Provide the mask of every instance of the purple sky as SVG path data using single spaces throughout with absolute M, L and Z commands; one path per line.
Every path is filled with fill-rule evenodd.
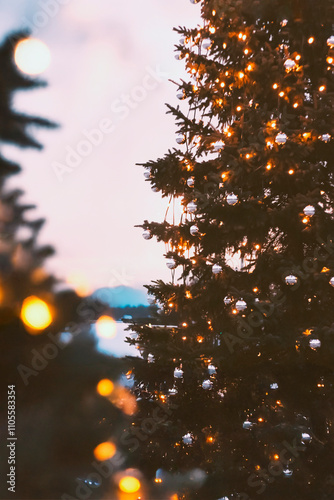
M 18 109 L 51 118 L 61 124 L 60 130 L 39 132 L 38 137 L 45 145 L 44 152 L 20 151 L 7 146 L 2 149 L 6 155 L 21 162 L 24 172 L 11 180 L 11 186 L 21 186 L 26 192 L 25 201 L 36 203 L 37 209 L 31 216 L 46 216 L 47 223 L 42 232 L 40 242 L 54 244 L 58 253 L 49 263 L 49 268 L 63 279 L 74 273 L 84 276 L 91 288 L 122 285 L 139 286 L 157 278 L 169 279 L 171 273 L 167 270 L 163 256 L 165 247 L 154 240 L 144 241 L 140 229 L 132 227 L 145 219 L 163 221 L 167 201 L 151 191 L 149 184 L 144 182 L 143 169 L 134 164 L 156 159 L 175 146 L 175 125 L 172 117 L 165 115 L 165 101 L 176 105 L 175 87 L 167 78 L 177 80 L 185 75 L 183 62 L 175 60 L 173 50 L 180 37 L 171 30 L 177 25 L 196 26 L 200 21 L 200 4 L 192 5 L 189 0 L 131 0 L 121 3 L 110 0 L 13 0 L 1 4 L 0 29 L 2 34 L 30 23 L 36 25 L 33 35 L 44 41 L 51 48 L 52 64 L 43 76 L 49 81 L 49 88 L 18 94 L 15 104 Z M 102 125 L 113 129 L 96 137 L 99 142 L 77 167 L 63 174 L 61 183 L 55 172 L 55 162 L 64 164 L 68 151 L 77 149 L 87 133 Z M 49 7 L 48 14 L 41 8 L 42 4 Z M 158 77 L 151 76 L 158 71 Z

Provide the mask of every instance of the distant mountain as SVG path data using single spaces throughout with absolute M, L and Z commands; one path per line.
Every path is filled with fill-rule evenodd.
M 148 306 L 147 294 L 145 289 L 141 290 L 125 286 L 117 286 L 119 287 L 107 288 L 107 287 L 96 290 L 92 295 L 95 298 L 107 304 L 111 307 L 141 306 L 140 305 Z

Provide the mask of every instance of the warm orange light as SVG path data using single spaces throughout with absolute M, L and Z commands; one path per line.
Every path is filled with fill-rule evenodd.
M 306 336 L 308 336 L 312 334 L 313 330 L 311 329 L 307 329 L 302 333 Z
M 184 336 L 183 335 L 182 340 L 186 340 L 187 338 L 188 337 Z
M 244 74 L 243 72 L 239 72 L 238 75 L 240 79 L 243 79 L 245 75 Z
M 243 38 L 243 33 L 239 33 L 238 38 L 241 39 Z
M 21 319 L 26 326 L 32 329 L 37 331 L 39 333 L 50 325 L 52 321 L 52 316 L 49 308 L 46 302 L 35 296 L 30 296 L 24 300 L 22 305 L 21 312 Z
M 102 316 L 97 319 L 96 324 L 96 329 L 97 335 L 101 338 L 112 338 L 116 336 L 116 323 L 114 319 L 109 316 L 105 315 Z
M 174 304 L 173 303 L 169 303 L 168 306 L 168 307 L 173 308 L 174 306 Z
M 108 396 L 113 392 L 114 386 L 113 382 L 109 379 L 102 379 L 97 385 L 97 392 L 102 396 Z
M 260 245 L 258 244 L 256 244 L 255 247 L 256 250 L 259 250 L 260 249 Z
M 249 49 L 245 48 L 247 49 L 244 49 L 244 54 L 247 55 L 249 54 Z
M 155 483 L 162 483 L 162 479 L 160 478 L 155 478 L 154 482 L 155 480 Z
M 226 43 L 223 43 L 223 49 L 226 49 L 227 45 Z
M 197 336 L 197 342 L 199 343 L 203 343 L 204 339 L 205 338 L 201 336 Z
M 102 461 L 108 460 L 114 456 L 116 452 L 116 447 L 113 443 L 109 442 L 104 442 L 100 444 L 94 449 L 94 455 L 97 460 Z
M 224 88 L 225 87 L 225 83 L 223 82 L 221 82 L 220 85 L 221 88 Z
M 284 91 L 281 91 L 279 94 L 280 97 L 283 97 L 284 95 Z
M 247 67 L 247 70 L 250 71 L 254 68 L 252 66 L 250 63 Z
M 302 220 L 303 223 L 306 224 L 309 222 L 309 221 L 308 217 L 304 217 Z
M 189 325 L 185 322 L 183 322 L 182 325 L 183 327 L 187 327 Z
M 323 85 L 319 87 L 319 91 L 322 92 L 327 88 Z
M 190 291 L 186 291 L 185 296 L 187 297 L 185 298 L 191 299 L 192 297 L 192 295 Z
M 326 61 L 327 61 L 328 64 L 332 64 L 334 60 L 333 57 L 327 57 Z
M 216 28 L 212 26 L 209 28 L 210 33 L 213 34 L 216 32 Z
M 215 16 L 216 15 L 216 11 L 214 10 L 212 10 L 212 15 Z
M 122 492 L 127 493 L 134 493 L 138 491 L 140 489 L 141 485 L 140 481 L 136 478 L 131 476 L 124 476 L 119 482 L 119 488 Z
M 264 419 L 261 417 L 259 417 L 258 420 L 258 422 L 264 422 Z
M 308 43 L 311 44 L 314 42 L 314 37 L 312 36 L 308 39 Z
M 211 444 L 212 443 L 214 442 L 214 438 L 212 436 L 208 436 L 206 439 L 206 442 Z
M 325 273 L 330 271 L 330 269 L 326 267 L 323 267 L 321 271 L 321 273 Z
M 273 89 L 277 89 L 278 88 L 278 84 L 276 83 L 273 84 Z
M 298 103 L 294 103 L 293 106 L 295 108 L 299 107 L 298 106 Z
M 242 106 L 239 106 L 235 109 L 239 112 L 240 112 L 242 108 L 240 107 Z
M 293 175 L 294 174 L 294 170 L 292 169 L 291 168 L 288 172 L 289 175 Z
M 269 162 L 266 166 L 266 169 L 269 170 L 273 167 L 272 166 Z
M 299 54 L 297 54 L 295 58 L 297 62 L 298 61 L 301 59 L 301 55 Z
M 247 153 L 245 157 L 247 158 L 245 159 L 250 159 L 251 158 L 251 154 Z
M 274 457 L 275 460 L 279 460 L 279 455 L 277 454 L 275 454 Z
M 235 309 L 233 309 L 232 312 L 232 314 L 236 314 L 239 312 Z

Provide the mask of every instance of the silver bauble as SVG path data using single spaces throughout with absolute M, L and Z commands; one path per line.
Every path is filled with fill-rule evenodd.
M 292 59 L 288 58 L 290 59 L 288 59 L 284 62 L 284 66 L 287 71 L 291 70 L 296 66 L 296 62 Z
M 192 201 L 187 204 L 187 211 L 190 213 L 194 213 L 197 209 L 197 204 L 193 201 Z
M 232 206 L 238 203 L 238 196 L 233 193 L 232 193 L 228 195 L 227 194 L 226 200 L 229 206 L 230 205 Z
M 170 269 L 175 269 L 177 266 L 177 264 L 174 258 L 168 258 L 166 262 L 166 266 Z
M 291 274 L 291 275 L 286 276 L 285 279 L 286 284 L 291 286 L 295 285 L 298 281 L 298 278 L 294 275 Z
M 212 44 L 212 40 L 209 38 L 207 38 L 202 40 L 202 48 L 204 49 L 208 49 L 210 48 Z
M 332 277 L 329 282 L 330 285 L 334 287 L 334 277 Z
M 197 235 L 199 233 L 199 229 L 197 225 L 192 225 L 190 228 L 190 234 L 193 236 Z
M 189 433 L 185 434 L 182 438 L 183 443 L 187 445 L 191 445 L 193 442 L 193 438 L 191 434 L 192 433 Z
M 222 266 L 218 265 L 220 264 L 217 264 L 217 263 L 212 266 L 212 270 L 213 274 L 218 274 L 222 272 Z
M 195 181 L 194 177 L 190 177 L 187 179 L 187 183 L 188 187 L 194 187 Z
M 184 144 L 186 139 L 184 135 L 182 134 L 181 134 L 177 136 L 176 141 L 179 144 Z
M 275 141 L 276 143 L 282 145 L 280 144 L 285 144 L 287 140 L 287 135 L 285 133 L 279 132 L 281 133 L 278 133 L 275 139 Z
M 315 213 L 315 207 L 311 205 L 307 205 L 303 210 L 304 214 L 307 216 L 313 216 Z
M 150 230 L 149 229 L 145 230 L 142 234 L 143 238 L 146 240 L 148 240 L 152 238 L 153 236 Z
M 208 390 L 212 388 L 213 384 L 213 382 L 211 380 L 207 379 L 208 380 L 204 380 L 202 384 L 202 388 L 206 390 Z
M 249 428 L 250 430 L 253 424 L 248 420 L 247 420 L 243 422 L 243 429 L 249 430 Z
M 180 368 L 175 368 L 174 371 L 174 378 L 180 379 L 183 378 L 183 370 Z
M 334 35 L 330 36 L 327 40 L 327 45 L 332 48 L 334 47 Z
M 327 133 L 326 134 L 322 134 L 321 136 L 321 140 L 326 143 L 331 139 L 331 135 Z
M 309 345 L 312 349 L 316 349 L 321 347 L 321 343 L 320 339 L 311 339 L 310 338 Z
M 241 299 L 237 301 L 235 306 L 238 311 L 242 311 L 246 309 L 247 307 L 247 306 L 246 302 L 242 299 Z
M 209 366 L 208 364 L 208 371 L 209 375 L 217 374 L 216 373 L 216 368 L 215 366 L 210 364 Z

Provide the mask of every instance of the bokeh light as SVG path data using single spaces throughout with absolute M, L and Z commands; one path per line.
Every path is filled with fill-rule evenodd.
M 97 385 L 97 392 L 102 396 L 108 396 L 113 392 L 114 386 L 113 382 L 111 380 L 107 379 L 102 379 Z
M 101 338 L 112 338 L 116 336 L 116 323 L 114 319 L 109 316 L 105 315 L 102 315 L 96 322 L 96 329 L 97 335 Z
M 119 488 L 122 492 L 127 493 L 134 493 L 138 491 L 140 489 L 141 485 L 140 481 L 136 478 L 132 476 L 125 476 L 119 480 Z
M 112 443 L 108 441 L 109 442 L 104 442 L 98 445 L 94 450 L 94 455 L 97 460 L 102 461 L 108 460 L 114 456 L 116 452 L 116 446 Z
M 21 312 L 21 319 L 25 325 L 34 330 L 38 330 L 38 333 L 46 328 L 51 324 L 52 320 L 52 316 L 48 305 L 44 301 L 39 298 L 35 296 L 30 296 L 24 300 L 22 305 Z
M 75 291 L 80 297 L 84 297 L 88 295 L 92 292 L 91 286 L 89 284 L 88 280 L 84 274 L 80 272 L 74 271 L 76 272 L 71 272 L 68 276 L 66 280 L 67 283 L 73 287 Z
M 33 38 L 28 38 L 20 41 L 16 46 L 14 54 L 14 59 L 17 66 L 22 72 L 31 75 L 37 75 L 43 73 L 47 69 L 50 64 L 51 58 L 50 52 L 46 44 L 40 40 Z

